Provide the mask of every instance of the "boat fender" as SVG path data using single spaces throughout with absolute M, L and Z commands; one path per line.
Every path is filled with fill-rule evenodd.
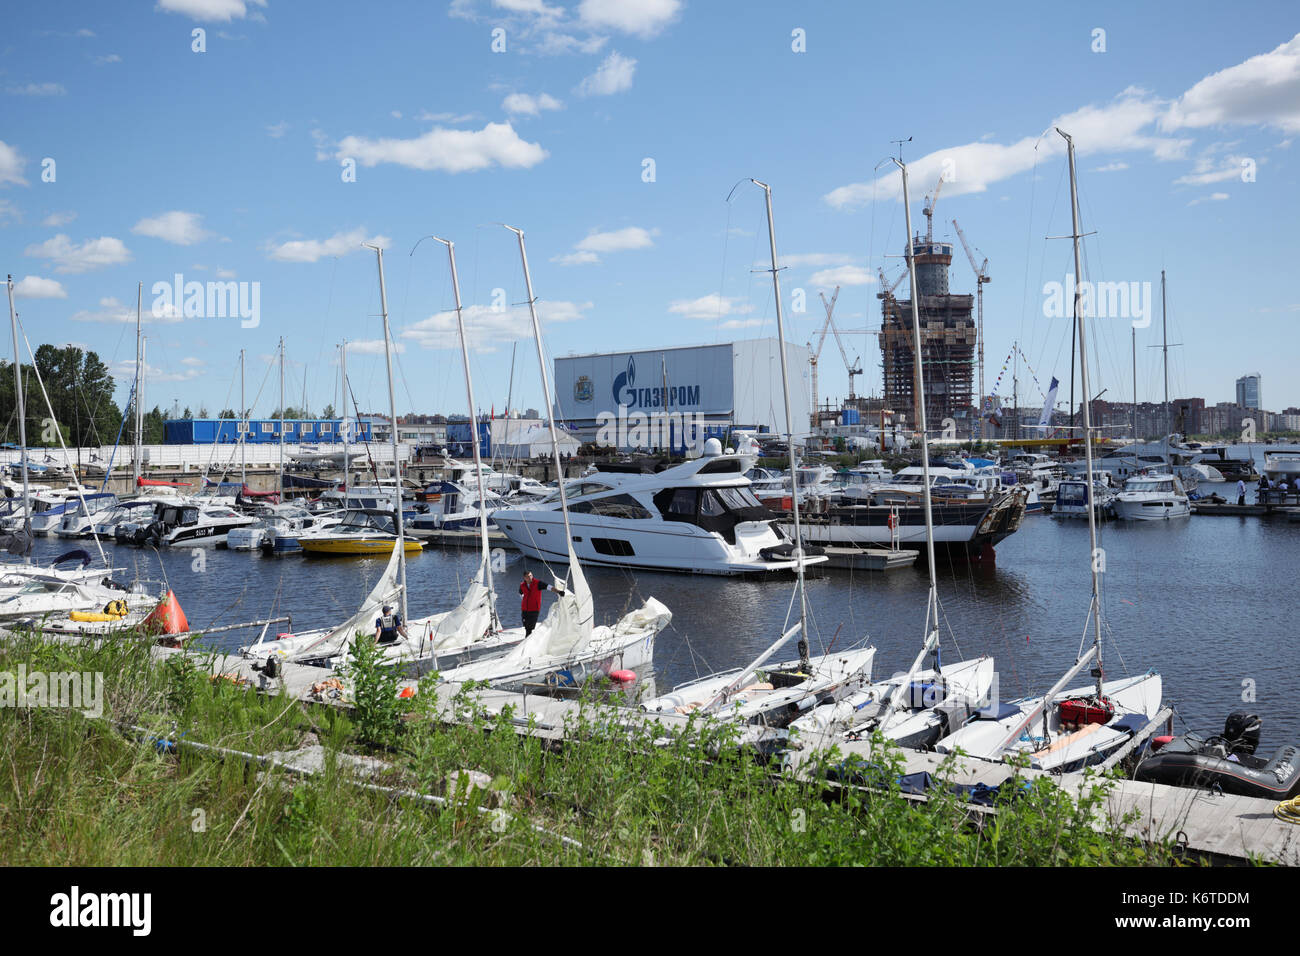
M 1159 750 L 1174 739 L 1174 735 L 1159 735 L 1153 737 L 1151 741 L 1151 748 L 1153 752 Z
M 609 672 L 609 677 L 616 682 L 625 683 L 631 683 L 636 681 L 637 677 L 636 673 L 631 670 L 622 669 Z

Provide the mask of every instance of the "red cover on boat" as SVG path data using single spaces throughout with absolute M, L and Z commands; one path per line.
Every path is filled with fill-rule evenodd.
M 245 497 L 256 498 L 275 497 L 279 494 L 275 491 L 253 491 L 249 489 L 247 485 L 243 485 L 240 494 Z
M 1073 698 L 1061 702 L 1059 706 L 1059 715 L 1062 722 L 1081 726 L 1087 724 L 1106 724 L 1114 717 L 1114 706 L 1108 698 Z
M 137 487 L 192 487 L 191 483 L 176 482 L 140 477 L 136 481 Z

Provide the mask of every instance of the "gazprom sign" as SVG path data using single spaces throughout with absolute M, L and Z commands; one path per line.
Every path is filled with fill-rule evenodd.
M 732 348 L 729 344 L 683 348 L 564 357 L 555 359 L 556 390 L 562 418 L 569 420 L 594 419 L 600 412 L 675 412 L 730 416 L 734 408 Z

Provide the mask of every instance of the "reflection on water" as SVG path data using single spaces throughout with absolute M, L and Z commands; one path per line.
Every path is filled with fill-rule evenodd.
M 1228 711 L 1245 708 L 1264 717 L 1264 750 L 1300 737 L 1300 720 L 1291 705 L 1300 665 L 1300 642 L 1292 640 L 1293 624 L 1300 616 L 1300 525 L 1281 519 L 1197 517 L 1170 522 L 1102 525 L 1104 654 L 1108 677 L 1156 669 L 1163 674 L 1166 696 L 1193 729 L 1217 731 Z M 941 564 L 938 571 L 944 659 L 993 654 L 1004 697 L 1043 692 L 1070 665 L 1091 634 L 1087 619 L 1090 587 L 1087 523 L 1034 516 L 998 548 L 996 569 Z M 793 579 L 759 581 L 588 568 L 599 623 L 610 623 L 651 595 L 666 603 L 675 617 L 656 642 L 655 678 L 661 689 L 717 669 L 740 666 L 773 641 L 796 614 Z M 333 624 L 351 614 L 383 569 L 384 559 L 276 559 L 209 548 L 199 572 L 189 551 L 162 553 L 105 546 L 119 564 L 154 579 L 166 576 L 195 628 L 290 613 L 296 629 Z M 886 575 L 832 571 L 807 582 L 812 652 L 870 641 L 878 648 L 875 673 L 882 676 L 908 667 L 923 637 L 927 581 L 924 563 Z M 478 560 L 474 551 L 433 549 L 409 560 L 410 615 L 419 616 L 446 609 L 459 600 Z M 518 624 L 518 583 L 526 566 L 548 580 L 545 567 L 508 551 L 506 570 L 495 577 L 504 623 Z M 40 538 L 36 554 L 47 558 L 66 549 L 68 542 Z M 238 632 L 214 636 L 213 643 L 229 650 L 253 636 Z

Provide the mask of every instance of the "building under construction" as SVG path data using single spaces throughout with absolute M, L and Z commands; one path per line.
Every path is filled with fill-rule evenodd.
M 972 380 L 978 331 L 973 315 L 974 295 L 950 295 L 948 275 L 952 260 L 953 245 L 932 239 L 932 229 L 927 225 L 927 235 L 912 238 L 912 254 L 916 270 L 927 423 L 936 429 L 945 418 L 962 419 L 972 414 Z M 898 411 L 908 410 L 913 422 L 919 421 L 919 408 L 914 388 L 914 340 L 910 299 L 896 299 L 887 285 L 882 287 L 882 328 L 879 340 L 881 348 L 884 396 L 887 405 Z M 932 209 L 926 208 L 928 220 Z

